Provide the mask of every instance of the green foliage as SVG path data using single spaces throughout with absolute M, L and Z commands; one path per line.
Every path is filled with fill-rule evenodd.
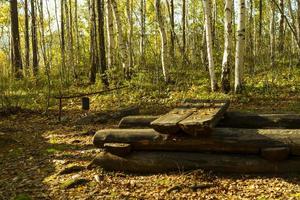
M 53 148 L 50 148 L 46 149 L 46 152 L 50 154 L 54 154 L 60 152 L 60 150 Z
M 21 194 L 17 195 L 14 199 L 15 200 L 32 200 L 32 198 L 26 194 Z

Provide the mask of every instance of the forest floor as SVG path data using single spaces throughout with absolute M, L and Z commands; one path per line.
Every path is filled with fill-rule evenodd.
M 177 172 L 154 175 L 140 175 L 106 172 L 98 168 L 89 169 L 85 168 L 100 150 L 92 146 L 92 134 L 95 130 L 116 127 L 117 121 L 113 121 L 104 124 L 82 125 L 76 125 L 75 120 L 85 113 L 81 111 L 65 111 L 63 124 L 57 121 L 57 112 L 51 111 L 48 116 L 28 110 L 24 110 L 19 112 L 3 116 L 0 115 L 0 137 L 6 137 L 5 143 L 0 144 L 0 199 L 84 199 L 258 199 L 262 200 L 269 199 L 300 199 L 300 175 L 275 176 L 218 174 L 206 171 L 195 171 L 188 173 Z M 289 112 L 299 106 L 298 100 L 277 101 L 256 100 L 242 104 L 232 103 L 231 110 L 250 110 L 258 112 Z M 69 172 L 64 171 L 65 167 L 74 170 Z M 72 180 L 80 180 L 74 186 Z M 149 109 L 144 113 L 153 113 Z M 205 187 L 194 187 L 201 185 Z

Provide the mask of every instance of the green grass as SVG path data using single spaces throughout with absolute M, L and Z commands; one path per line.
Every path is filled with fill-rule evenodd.
M 268 68 L 257 68 L 257 72 L 253 75 L 245 70 L 245 74 L 244 79 L 245 87 L 242 94 L 236 95 L 232 92 L 228 94 L 224 94 L 221 92 L 210 93 L 210 82 L 207 72 L 199 69 L 189 67 L 173 76 L 176 83 L 167 85 L 161 80 L 155 78 L 146 73 L 137 73 L 131 80 L 126 82 L 131 88 L 111 92 L 107 94 L 91 96 L 91 110 L 107 110 L 134 104 L 138 104 L 147 109 L 153 107 L 156 111 L 158 106 L 161 108 L 174 106 L 179 101 L 185 98 L 210 99 L 229 99 L 238 104 L 238 109 L 244 109 L 248 106 L 257 103 L 257 107 L 262 107 L 262 103 L 265 107 L 275 105 L 277 101 L 281 102 L 289 100 L 286 104 L 278 106 L 278 110 L 295 110 L 299 113 L 300 105 L 296 104 L 296 99 L 300 91 L 300 69 L 296 67 L 292 68 L 282 65 L 274 69 Z M 10 87 L 4 88 L 4 94 L 14 94 L 3 104 L 19 105 L 26 108 L 33 109 L 43 109 L 46 104 L 46 98 L 47 91 L 44 84 L 35 84 L 33 79 L 14 82 Z M 93 85 L 79 84 L 74 81 L 74 84 L 63 87 L 63 94 L 92 92 L 99 91 L 103 89 L 100 83 Z M 63 100 L 64 110 L 79 110 L 81 101 L 79 97 L 78 99 Z M 53 81 L 51 95 L 59 94 L 60 87 L 58 82 Z M 51 99 L 50 103 L 51 109 L 58 110 L 58 103 L 55 99 Z M 217 66 L 217 73 L 218 81 L 220 81 L 220 70 Z M 233 87 L 233 79 L 231 82 Z
M 14 199 L 15 200 L 32 200 L 32 198 L 26 194 L 21 194 L 17 195 Z

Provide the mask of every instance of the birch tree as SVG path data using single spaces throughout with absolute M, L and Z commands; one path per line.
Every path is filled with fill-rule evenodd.
M 223 92 L 228 93 L 230 90 L 230 73 L 232 62 L 232 57 L 231 53 L 232 49 L 232 4 L 233 4 L 232 0 L 226 0 L 225 5 L 225 19 L 224 23 L 225 31 L 224 36 L 225 34 L 224 54 L 223 56 L 222 69 L 221 82 L 222 90 Z
M 115 45 L 114 34 L 114 30 L 113 15 L 112 11 L 111 0 L 107 0 L 106 7 L 106 22 L 107 40 L 107 60 L 108 60 L 107 64 L 109 69 L 111 69 L 114 65 L 115 67 L 114 58 Z
M 111 0 L 114 17 L 116 22 L 118 39 L 120 51 L 122 66 L 124 73 L 125 78 L 129 78 L 130 74 L 130 71 L 128 63 L 128 58 L 127 51 L 126 40 L 124 36 L 123 35 L 123 28 L 119 12 L 118 7 L 116 0 Z
M 235 89 L 234 87 L 235 93 L 239 93 L 242 91 L 243 85 L 243 70 L 244 66 L 245 48 L 245 0 L 238 0 L 238 16 L 237 35 L 236 51 L 235 60 Z
M 161 62 L 163 74 L 165 82 L 168 82 L 169 80 L 168 71 L 169 61 L 169 57 L 167 51 L 168 50 L 167 35 L 165 29 L 164 20 L 163 16 L 161 12 L 161 4 L 160 0 L 155 0 L 155 7 L 157 19 L 159 26 L 160 35 L 161 39 Z
M 211 26 L 211 5 L 209 1 L 210 0 L 203 0 L 203 5 L 205 16 L 205 26 L 207 51 L 208 61 L 209 66 L 209 70 L 211 85 L 211 89 L 213 92 L 217 90 L 217 83 L 214 66 L 213 51 L 212 31 Z
M 126 8 L 128 24 L 129 24 L 128 31 L 128 46 L 129 58 L 128 65 L 129 63 L 129 68 L 132 68 L 133 66 L 133 24 L 134 26 L 133 17 L 133 4 L 132 0 L 126 0 Z

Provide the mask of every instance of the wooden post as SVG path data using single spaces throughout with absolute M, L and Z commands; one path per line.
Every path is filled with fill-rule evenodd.
M 82 110 L 87 110 L 87 112 L 90 108 L 90 99 L 87 97 L 82 97 Z

